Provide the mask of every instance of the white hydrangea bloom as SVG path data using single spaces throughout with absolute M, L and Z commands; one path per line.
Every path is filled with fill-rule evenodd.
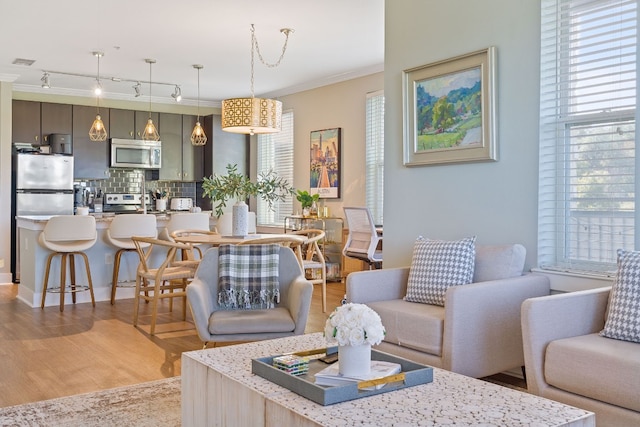
M 348 303 L 338 307 L 329 317 L 326 322 L 324 333 L 329 343 L 333 343 L 337 342 L 338 345 L 359 345 L 366 344 L 377 345 L 382 341 L 385 335 L 385 331 L 380 317 L 374 310 L 363 304 Z

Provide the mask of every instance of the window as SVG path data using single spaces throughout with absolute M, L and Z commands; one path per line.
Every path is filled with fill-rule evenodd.
M 383 91 L 377 91 L 372 93 L 367 94 L 366 103 L 366 164 L 365 168 L 366 202 L 366 206 L 370 209 L 374 221 L 376 225 L 383 225 L 383 194 L 384 150 L 384 96 Z
M 539 267 L 567 271 L 610 273 L 616 270 L 616 249 L 621 248 L 631 250 L 640 247 L 637 234 L 639 218 L 635 208 L 638 195 L 635 176 L 640 166 L 635 159 L 637 4 L 636 0 L 543 0 L 541 11 L 541 70 L 538 247 Z
M 264 134 L 258 135 L 257 142 L 257 169 L 258 173 L 273 171 L 293 185 L 293 167 L 294 153 L 293 122 L 294 116 L 292 111 L 282 113 L 282 128 L 281 132 L 270 134 Z M 291 215 L 293 208 L 293 199 L 289 195 L 284 201 L 275 203 L 273 209 L 269 209 L 268 203 L 258 198 L 257 203 L 257 223 L 261 226 L 284 226 L 284 216 Z

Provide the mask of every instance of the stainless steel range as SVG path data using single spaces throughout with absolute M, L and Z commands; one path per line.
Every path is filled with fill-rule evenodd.
M 139 212 L 144 208 L 141 204 L 141 193 L 105 193 L 103 200 L 103 212 L 120 213 L 134 213 Z M 144 201 L 149 210 L 150 199 L 149 195 L 147 193 L 144 197 Z

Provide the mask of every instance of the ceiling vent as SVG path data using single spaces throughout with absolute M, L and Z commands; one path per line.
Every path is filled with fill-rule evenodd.
M 22 58 L 17 58 L 11 63 L 14 65 L 30 66 L 34 64 L 32 63 L 35 63 L 35 60 L 26 59 Z

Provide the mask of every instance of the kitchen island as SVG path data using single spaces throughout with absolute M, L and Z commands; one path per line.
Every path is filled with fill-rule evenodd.
M 20 281 L 18 289 L 18 298 L 32 307 L 38 307 L 41 302 L 43 283 L 47 257 L 50 252 L 39 244 L 39 236 L 51 216 L 17 216 L 20 244 Z M 93 214 L 96 218 L 96 226 L 98 234 L 98 238 L 95 245 L 85 252 L 89 260 L 95 297 L 96 301 L 110 301 L 114 257 L 117 249 L 106 242 L 105 234 L 114 216 L 113 214 Z M 136 252 L 128 252 L 122 255 L 120 270 L 120 280 L 135 282 L 135 273 L 139 260 Z M 50 282 L 51 287 L 59 281 L 60 273 L 60 263 L 57 256 L 51 265 Z M 170 218 L 170 213 L 156 213 L 158 233 L 165 227 Z M 134 287 L 121 287 L 117 293 L 117 299 L 134 298 Z M 59 305 L 59 295 L 55 293 L 47 293 L 45 305 Z M 87 284 L 86 272 L 82 267 L 76 271 L 78 284 Z M 88 292 L 78 292 L 77 297 L 77 303 L 90 302 L 90 296 Z M 159 259 L 163 258 L 164 254 L 155 250 L 153 255 Z M 210 225 L 211 229 L 215 228 L 216 218 L 211 216 Z M 65 303 L 71 304 L 71 295 L 67 294 Z

